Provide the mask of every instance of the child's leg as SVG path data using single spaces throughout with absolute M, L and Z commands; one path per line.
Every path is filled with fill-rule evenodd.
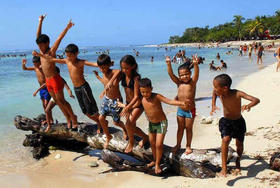
M 151 150 L 152 148 L 153 160 L 153 161 L 146 166 L 151 167 L 155 165 L 156 155 L 156 135 L 157 137 L 156 133 L 150 133 L 148 134 Z
M 106 136 L 106 141 L 104 145 L 104 149 L 107 149 L 109 145 L 110 140 L 112 139 L 112 135 L 109 133 L 108 124 L 106 122 L 106 116 L 100 115 L 99 117 L 99 121 Z
M 181 142 L 182 140 L 185 127 L 185 118 L 180 116 L 177 116 L 177 122 L 178 126 L 177 135 L 177 144 L 173 147 L 172 152 L 176 153 L 181 147 Z
M 165 134 L 158 133 L 157 135 L 156 133 L 156 155 L 155 168 L 155 172 L 156 174 L 160 174 L 162 171 L 160 167 L 160 163 L 163 151 L 163 143 L 165 135 Z
M 185 118 L 186 134 L 186 141 L 187 141 L 185 154 L 189 154 L 192 153 L 191 145 L 193 132 L 192 132 L 194 120 L 194 118 Z
M 220 175 L 226 176 L 227 172 L 227 163 L 228 151 L 228 147 L 231 140 L 232 139 L 228 136 L 224 136 L 222 139 L 222 148 L 221 146 L 222 152 L 222 169 L 220 173 L 222 174 Z
M 98 135 L 100 132 L 101 134 L 101 126 L 99 120 L 99 113 L 96 113 L 93 115 L 86 114 L 86 116 L 96 122 L 98 127 L 97 130 Z
M 56 104 L 55 102 L 51 101 L 50 100 L 45 110 L 46 115 L 47 129 L 44 131 L 47 132 L 50 130 L 51 126 L 51 124 L 54 122 L 52 121 L 51 123 L 51 118 L 49 118 L 51 114 L 52 110 Z
M 240 167 L 240 163 L 241 157 L 243 153 L 244 145 L 243 147 L 243 142 L 242 142 L 237 139 L 236 138 L 236 142 L 237 152 L 238 156 L 236 160 L 236 168 L 239 173 L 241 171 Z
M 123 135 L 125 140 L 127 139 L 127 134 L 124 123 L 121 121 L 117 122 L 113 121 L 114 125 L 121 127 L 123 131 Z

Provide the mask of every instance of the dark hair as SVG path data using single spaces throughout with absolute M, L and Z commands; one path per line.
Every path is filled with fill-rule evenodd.
M 111 65 L 112 62 L 111 61 L 110 55 L 109 57 L 107 54 L 100 54 L 102 55 L 98 56 L 97 61 L 98 66 L 107 65 Z
M 140 74 L 138 72 L 138 65 L 135 58 L 131 55 L 125 55 L 125 56 L 121 58 L 120 63 L 120 67 L 121 65 L 121 63 L 124 62 L 131 66 L 132 66 L 136 67 L 132 70 L 132 79 L 138 76 L 140 77 Z M 123 76 L 125 76 L 123 72 L 122 75 Z
M 183 64 L 178 67 L 178 72 L 183 69 L 190 71 L 191 71 L 190 68 L 190 63 L 187 63 L 187 62 Z
M 36 42 L 37 44 L 50 42 L 50 41 L 49 37 L 45 34 L 43 34 L 39 35 L 39 36 L 36 40 Z
M 77 45 L 73 44 L 71 44 L 67 45 L 67 47 L 65 48 L 65 52 L 70 53 L 74 53 L 72 54 L 79 52 L 79 49 Z
M 150 79 L 146 78 L 142 78 L 144 79 L 140 79 L 139 82 L 139 87 L 147 87 L 152 88 L 152 84 Z
M 229 89 L 231 87 L 232 81 L 231 77 L 229 75 L 225 74 L 221 74 L 217 76 L 213 79 L 217 81 L 218 81 L 220 87 L 225 87 L 226 85 Z
M 58 74 L 60 74 L 60 70 L 59 67 L 56 66 L 55 69 Z
M 33 56 L 32 61 L 33 63 L 37 63 L 40 62 L 40 57 L 36 56 Z

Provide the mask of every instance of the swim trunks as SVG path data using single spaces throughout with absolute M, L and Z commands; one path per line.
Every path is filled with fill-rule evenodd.
M 222 138 L 225 136 L 230 136 L 231 138 L 235 138 L 242 142 L 244 141 L 244 137 L 246 132 L 246 124 L 244 118 L 241 116 L 240 118 L 236 120 L 232 120 L 225 118 L 224 117 L 220 119 L 219 124 L 219 131 L 221 132 L 221 136 Z
M 86 82 L 84 82 L 86 83 L 79 87 L 74 87 L 74 89 L 77 99 L 79 103 L 79 105 L 83 113 L 87 115 L 93 115 L 98 112 L 98 108 L 95 100 L 93 96 L 92 91 L 88 83 Z
M 56 75 L 50 78 L 46 78 L 46 85 L 49 92 L 52 92 L 57 93 L 62 90 L 63 90 L 65 82 L 59 74 Z
M 262 52 L 258 52 L 258 57 L 262 57 L 263 53 Z
M 166 134 L 167 130 L 168 124 L 167 120 L 163 120 L 163 121 L 156 123 L 149 122 L 149 130 L 148 128 L 149 133 L 153 133 Z
M 184 110 L 179 107 L 178 106 L 177 115 L 178 116 L 186 118 L 191 118 L 191 119 L 195 117 L 196 115 L 196 109 L 195 108 L 191 110 L 187 110 L 187 111 Z
M 48 101 L 50 101 L 51 97 L 46 87 L 44 89 L 43 87 L 40 91 L 40 96 L 42 100 L 44 99 Z
M 115 99 L 111 99 L 106 96 L 104 96 L 103 99 L 101 107 L 101 115 L 106 116 L 111 116 L 113 119 L 113 121 L 119 123 L 120 121 L 120 115 L 119 115 L 122 109 L 123 108 L 119 108 L 117 104 L 117 100 Z

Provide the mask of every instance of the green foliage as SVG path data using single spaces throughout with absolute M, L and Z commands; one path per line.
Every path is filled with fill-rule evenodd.
M 245 20 L 245 18 L 240 15 L 233 15 L 233 21 L 228 23 L 218 25 L 211 28 L 207 26 L 203 28 L 197 27 L 190 28 L 186 28 L 182 36 L 171 36 L 169 39 L 169 43 L 182 43 L 205 42 L 212 42 L 216 41 L 224 42 L 234 40 L 256 39 L 257 38 L 263 39 L 265 35 L 264 35 L 266 30 L 269 30 L 271 35 L 280 35 L 280 10 L 277 10 L 273 16 L 258 16 L 254 19 L 249 19 Z

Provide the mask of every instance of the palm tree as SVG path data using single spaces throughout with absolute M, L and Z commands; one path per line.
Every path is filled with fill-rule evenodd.
M 251 22 L 248 27 L 250 34 L 250 35 L 255 34 L 258 36 L 262 35 L 263 34 L 265 29 L 263 21 L 263 17 L 262 19 L 260 16 L 257 16 L 254 21 Z
M 233 19 L 234 24 L 238 31 L 239 40 L 241 41 L 241 35 L 242 21 L 246 19 L 240 15 L 234 15 L 234 21 Z

